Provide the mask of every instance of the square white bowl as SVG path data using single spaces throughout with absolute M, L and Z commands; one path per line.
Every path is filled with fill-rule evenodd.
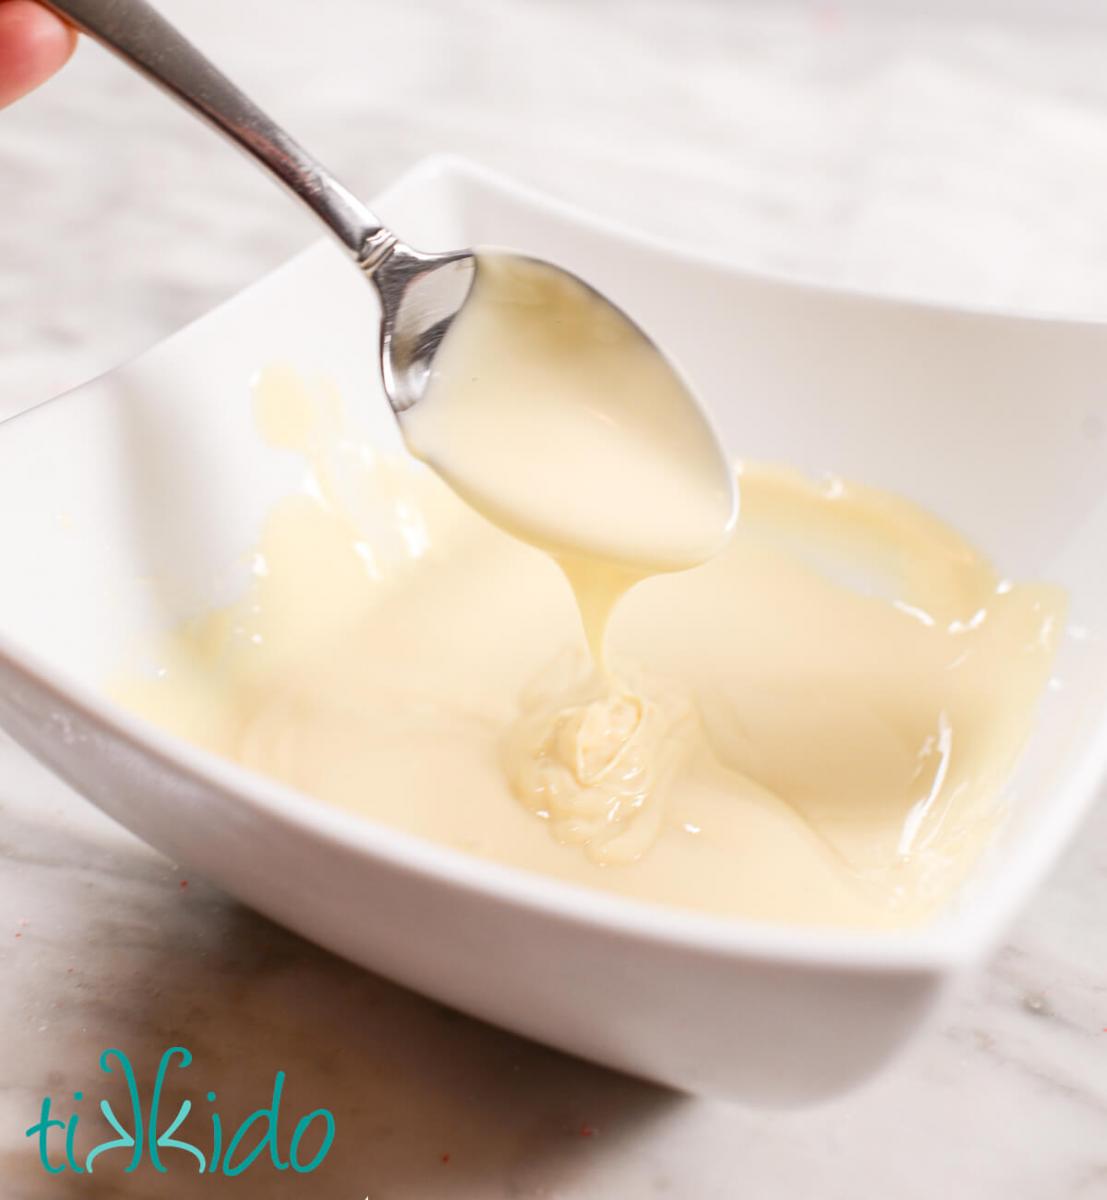
M 765 1103 L 800 1103 L 835 1093 L 870 1073 L 917 1029 L 957 970 L 980 959 L 1050 864 L 1091 798 L 1107 761 L 1107 655 L 1101 633 L 1107 606 L 1107 394 L 1105 326 L 937 308 L 757 277 L 595 221 L 456 159 L 433 159 L 410 172 L 376 207 L 406 239 L 428 250 L 493 243 L 531 252 L 577 270 L 626 309 L 684 365 L 735 453 L 835 473 L 900 492 L 938 512 L 990 552 L 1007 575 L 1058 582 L 1071 591 L 1071 626 L 1028 747 L 1007 792 L 1011 815 L 950 912 L 925 929 L 896 935 L 776 927 L 643 905 L 486 862 L 344 813 L 191 747 L 108 701 L 102 686 L 137 641 L 234 594 L 246 581 L 240 564 L 272 503 L 299 483 L 301 468 L 258 437 L 247 386 L 257 367 L 277 360 L 336 379 L 369 442 L 401 448 L 377 375 L 375 296 L 334 246 L 321 242 L 128 365 L 0 425 L 0 721 L 18 740 L 115 819 L 260 911 L 342 955 L 471 1013 L 568 1051 L 678 1087 Z

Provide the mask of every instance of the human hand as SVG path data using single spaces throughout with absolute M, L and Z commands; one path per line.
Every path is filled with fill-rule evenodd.
M 0 108 L 20 98 L 43 82 L 63 66 L 72 53 L 76 43 L 76 32 L 54 14 L 31 0 L 0 0 Z

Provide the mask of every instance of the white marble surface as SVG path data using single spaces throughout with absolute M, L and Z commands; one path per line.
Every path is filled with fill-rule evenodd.
M 842 1100 L 802 1114 L 755 1112 L 668 1094 L 513 1039 L 351 968 L 253 916 L 122 832 L 7 743 L 0 743 L 0 1188 L 5 1198 L 216 1196 L 499 1199 L 509 1197 L 880 1200 L 1084 1200 L 1107 1196 L 1107 806 L 1101 806 L 988 968 L 965 979 L 941 1022 L 878 1080 Z M 717 0 L 465 0 L 401 5 L 325 0 L 309 6 L 265 0 L 166 0 L 163 7 L 357 188 L 368 194 L 429 150 L 454 149 L 613 216 L 755 266 L 899 292 L 1085 315 L 1107 316 L 1107 30 L 1082 3 L 1083 22 L 969 23 L 956 5 L 920 18 L 909 3 L 756 7 Z M 0 416 L 75 382 L 154 341 L 279 261 L 313 235 L 305 220 L 240 161 L 94 49 L 85 46 L 63 78 L 0 119 Z M 307 1180 L 258 1168 L 235 1182 L 186 1174 L 46 1178 L 23 1135 L 45 1091 L 64 1096 L 112 1044 L 147 1062 L 176 1040 L 190 1045 L 228 1109 L 256 1107 L 279 1065 L 296 1107 L 332 1107 L 340 1133 L 326 1166 Z

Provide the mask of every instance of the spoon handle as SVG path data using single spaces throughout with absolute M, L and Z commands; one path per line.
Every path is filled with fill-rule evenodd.
M 110 50 L 208 122 L 268 170 L 324 222 L 365 270 L 370 271 L 396 240 L 376 216 L 211 64 L 179 31 L 144 0 L 41 0 L 45 5 Z

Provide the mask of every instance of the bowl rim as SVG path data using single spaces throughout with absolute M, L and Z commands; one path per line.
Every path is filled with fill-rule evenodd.
M 986 952 L 1050 867 L 1089 806 L 1107 769 L 1107 707 L 1066 773 L 1063 802 L 1054 806 L 1033 837 L 1021 835 L 1002 868 L 962 911 L 944 914 L 917 928 L 885 931 L 787 924 L 714 914 L 637 900 L 478 857 L 331 806 L 189 743 L 130 712 L 92 686 L 71 678 L 0 632 L 0 668 L 14 673 L 57 706 L 77 709 L 86 722 L 145 751 L 164 767 L 227 795 L 260 818 L 275 820 L 291 831 L 356 852 L 369 864 L 378 861 L 488 899 L 538 912 L 579 927 L 736 960 L 795 967 L 887 974 L 948 972 L 971 963 Z M 558 223 L 584 229 L 660 258 L 693 264 L 755 286 L 787 287 L 825 296 L 848 297 L 976 319 L 981 317 L 1101 326 L 1107 322 L 1071 321 L 1053 316 L 936 304 L 752 271 L 592 214 L 451 153 L 423 158 L 374 200 L 387 211 L 412 190 L 458 183 L 514 202 Z M 195 325 L 215 318 L 248 298 L 254 289 L 328 243 L 320 238 L 163 340 L 81 384 L 0 420 L 0 429 L 74 394 L 167 344 Z

